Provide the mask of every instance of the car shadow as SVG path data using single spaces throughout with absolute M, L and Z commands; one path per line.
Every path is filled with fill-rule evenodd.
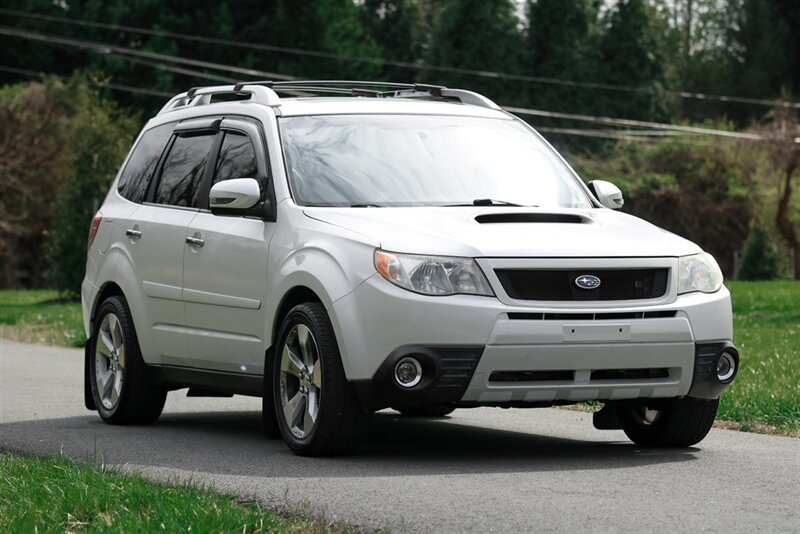
M 641 449 L 626 441 L 610 442 L 584 441 L 461 424 L 447 419 L 402 418 L 390 413 L 379 413 L 374 417 L 369 439 L 358 453 L 349 456 L 329 458 L 304 458 L 293 455 L 281 440 L 267 440 L 262 436 L 259 411 L 234 412 L 165 413 L 156 424 L 148 426 L 113 426 L 102 423 L 96 415 L 0 424 L 0 446 L 26 453 L 45 455 L 61 452 L 81 461 L 161 467 L 218 474 L 269 477 L 355 477 L 560 471 L 625 468 L 695 460 L 696 449 Z

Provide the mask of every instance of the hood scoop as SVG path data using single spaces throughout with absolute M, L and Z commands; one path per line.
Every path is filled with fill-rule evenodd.
M 482 214 L 475 217 L 476 222 L 480 224 L 501 223 L 572 223 L 576 224 L 589 223 L 588 219 L 579 215 L 572 214 L 552 213 L 491 213 L 489 214 Z

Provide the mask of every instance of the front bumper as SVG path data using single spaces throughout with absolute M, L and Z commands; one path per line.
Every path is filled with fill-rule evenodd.
M 508 305 L 494 298 L 460 295 L 444 297 L 419 296 L 391 285 L 378 276 L 373 276 L 351 293 L 335 302 L 333 318 L 347 376 L 358 388 L 365 403 L 372 407 L 433 404 L 443 402 L 465 405 L 545 405 L 590 400 L 619 400 L 637 398 L 667 398 L 691 395 L 695 383 L 697 348 L 708 344 L 730 344 L 732 337 L 730 295 L 725 288 L 713 294 L 686 294 L 659 305 L 587 308 L 539 308 Z M 481 348 L 462 390 L 451 389 L 445 400 L 440 391 L 433 398 L 429 395 L 432 384 L 423 382 L 411 389 L 401 388 L 385 377 L 398 348 L 420 347 L 434 354 L 451 346 Z M 705 388 L 704 396 L 719 394 L 714 388 Z

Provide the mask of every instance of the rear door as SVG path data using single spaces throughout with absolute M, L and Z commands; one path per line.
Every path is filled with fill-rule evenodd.
M 209 171 L 208 160 L 217 140 L 218 119 L 184 122 L 175 126 L 166 152 L 147 191 L 146 200 L 133 214 L 126 227 L 126 239 L 145 304 L 144 324 L 137 324 L 137 328 L 145 330 L 140 335 L 150 335 L 155 354 L 150 359 L 151 363 L 189 365 L 185 331 L 185 311 L 182 297 L 184 249 L 186 245 L 186 228 L 197 213 L 198 188 L 204 176 Z
M 215 215 L 202 209 L 189 225 L 186 235 L 197 241 L 184 249 L 184 292 L 189 353 L 195 367 L 238 373 L 257 374 L 262 372 L 264 359 L 265 303 L 267 272 L 267 251 L 274 224 L 252 216 Z M 241 119 L 225 119 L 221 125 L 220 149 L 211 178 L 203 189 L 203 197 L 206 207 L 209 189 L 215 182 L 236 178 L 257 178 L 262 190 L 262 200 L 266 199 L 270 183 L 263 135 L 256 123 Z

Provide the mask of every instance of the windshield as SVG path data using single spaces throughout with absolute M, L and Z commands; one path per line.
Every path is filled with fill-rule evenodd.
M 568 169 L 550 149 L 526 127 L 513 120 L 447 116 L 409 115 L 331 115 L 281 118 L 281 130 L 290 184 L 295 201 L 302 205 L 327 206 L 425 206 L 510 204 L 545 207 L 592 207 L 589 199 Z

